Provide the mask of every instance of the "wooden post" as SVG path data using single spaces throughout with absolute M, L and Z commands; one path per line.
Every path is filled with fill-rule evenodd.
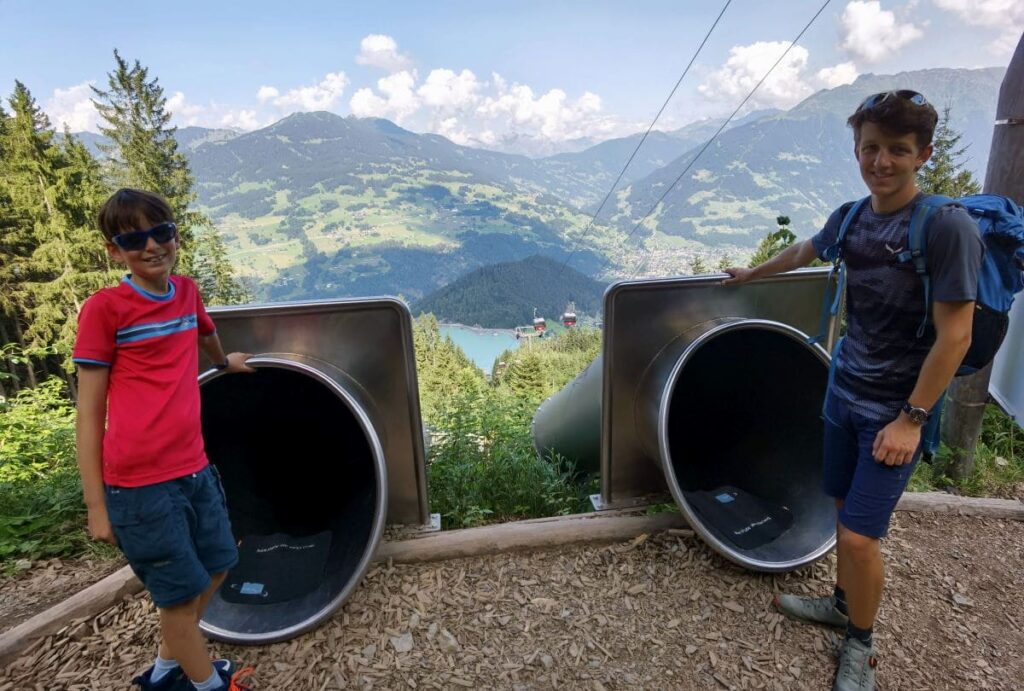
M 1024 203 L 1024 36 L 1022 34 L 1001 85 L 990 152 L 983 191 L 1012 198 L 1019 204 Z M 943 424 L 942 436 L 953 453 L 950 475 L 955 479 L 967 478 L 973 470 L 976 444 L 980 435 L 984 409 L 989 397 L 988 393 L 992 364 L 973 375 L 955 378 L 949 389 L 949 404 Z

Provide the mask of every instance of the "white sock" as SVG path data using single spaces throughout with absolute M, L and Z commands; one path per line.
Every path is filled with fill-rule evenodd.
M 155 661 L 150 679 L 153 683 L 157 682 L 161 679 L 168 673 L 178 668 L 180 663 L 173 659 L 164 659 L 158 654 Z
M 225 685 L 216 669 L 215 668 L 213 674 L 206 680 L 202 682 L 198 682 L 193 681 L 192 684 L 197 691 L 214 691 L 225 688 Z

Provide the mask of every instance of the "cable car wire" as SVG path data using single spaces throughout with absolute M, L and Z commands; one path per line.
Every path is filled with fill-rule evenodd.
M 564 270 L 572 257 L 580 247 L 582 242 L 594 225 L 600 213 L 631 163 L 645 141 L 698 56 L 707 42 L 711 34 L 733 0 L 727 0 L 709 29 L 673 88 L 625 164 L 586 227 L 577 239 L 559 271 Z
M 727 119 L 689 162 L 685 168 L 634 227 L 625 239 L 624 243 L 628 242 L 647 219 L 688 172 L 701 156 L 717 138 L 725 128 L 797 43 L 803 35 L 831 2 L 831 0 L 826 0 L 772 66 L 741 102 Z M 650 255 L 642 257 L 640 262 L 629 275 L 629 279 L 635 277 L 644 266 Z M 607 267 L 611 259 L 607 258 L 599 271 Z

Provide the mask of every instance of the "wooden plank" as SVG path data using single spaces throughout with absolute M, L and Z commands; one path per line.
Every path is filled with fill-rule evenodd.
M 902 496 L 897 506 L 897 510 L 906 511 L 945 513 L 969 516 L 976 516 L 1017 520 L 1024 520 L 1024 502 L 1012 499 L 966 497 L 940 492 L 908 492 Z
M 105 609 L 142 590 L 142 586 L 129 567 L 125 567 L 0 635 L 0 665 L 6 664 L 35 640 L 55 632 L 75 620 L 91 618 Z
M 397 562 L 419 562 L 488 555 L 519 550 L 538 549 L 585 542 L 604 542 L 628 539 L 642 534 L 687 526 L 684 518 L 677 512 L 667 512 L 648 516 L 605 516 L 589 514 L 584 517 L 571 516 L 500 524 L 469 529 L 446 531 L 432 534 L 412 540 L 382 544 L 375 557 L 377 561 L 391 560 Z

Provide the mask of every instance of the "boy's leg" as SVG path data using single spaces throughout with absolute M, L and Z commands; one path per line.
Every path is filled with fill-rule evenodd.
M 213 595 L 223 582 L 228 572 L 211 575 L 211 583 L 203 593 L 199 596 L 197 604 L 195 608 L 195 621 L 197 625 L 202 617 L 206 607 Z M 166 640 L 162 640 L 159 649 L 159 656 L 168 660 L 175 659 L 168 646 Z
M 163 639 L 160 649 L 161 656 L 170 659 L 175 659 L 190 680 L 199 682 L 208 679 L 215 673 L 206 648 L 206 643 L 198 627 L 199 596 L 185 603 L 159 609 L 161 631 Z

